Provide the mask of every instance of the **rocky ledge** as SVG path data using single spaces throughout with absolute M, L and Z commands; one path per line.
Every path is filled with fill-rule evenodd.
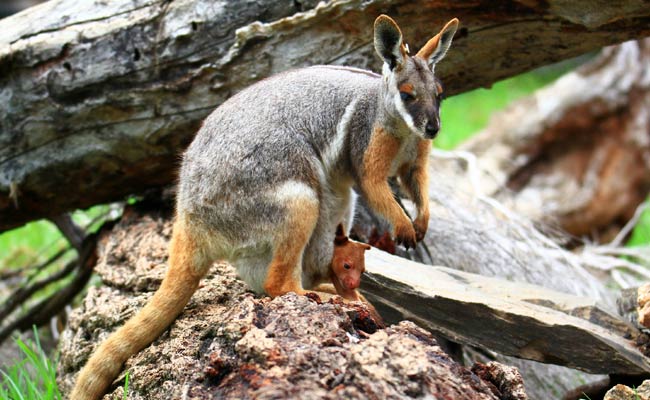
M 263 399 L 267 398 L 378 399 L 405 398 L 466 399 L 526 399 L 518 370 L 495 363 L 465 368 L 446 355 L 428 332 L 407 321 L 381 329 L 363 304 L 347 304 L 335 299 L 323 304 L 319 299 L 290 294 L 274 299 L 253 295 L 227 264 L 215 264 L 183 313 L 161 337 L 126 363 L 123 373 L 114 383 L 106 399 L 121 399 L 126 370 L 129 374 L 129 399 Z M 168 212 L 145 210 L 141 207 L 127 210 L 120 223 L 101 240 L 97 270 L 105 285 L 90 289 L 82 303 L 72 314 L 60 345 L 59 383 L 65 394 L 70 391 L 76 375 L 94 348 L 144 304 L 158 286 L 166 268 L 166 249 L 171 229 L 171 219 Z

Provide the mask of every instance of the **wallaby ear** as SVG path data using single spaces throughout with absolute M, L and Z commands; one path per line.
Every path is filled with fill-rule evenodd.
M 348 237 L 345 235 L 343 226 L 342 224 L 338 224 L 336 231 L 335 238 L 334 243 L 335 241 L 335 245 L 340 245 L 344 244 L 348 242 Z
M 402 34 L 400 29 L 394 20 L 388 16 L 382 14 L 375 20 L 374 27 L 374 44 L 376 51 L 391 71 L 392 70 L 405 62 L 407 52 L 402 40 Z
M 448 22 L 439 33 L 428 41 L 420 50 L 416 55 L 416 56 L 426 60 L 432 70 L 437 63 L 444 58 L 451 44 L 453 38 L 458 26 L 459 22 L 458 18 L 454 18 Z
M 366 251 L 371 249 L 372 247 L 369 245 L 365 243 L 363 243 L 363 249 L 366 250 Z

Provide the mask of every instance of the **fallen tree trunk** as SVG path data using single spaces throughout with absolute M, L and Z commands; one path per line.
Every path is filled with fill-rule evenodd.
M 592 299 L 564 294 L 533 285 L 506 281 L 463 272 L 443 267 L 433 267 L 407 260 L 374 249 L 366 255 L 366 265 L 369 276 L 361 287 L 388 323 L 408 319 L 457 342 L 520 358 L 564 366 L 594 374 L 645 375 L 650 374 L 650 360 L 635 347 L 636 340 L 641 334 L 636 328 L 604 310 Z
M 591 235 L 603 241 L 612 240 L 623 225 L 632 218 L 638 206 L 647 198 L 650 188 L 650 78 L 648 71 L 650 63 L 650 38 L 607 48 L 594 60 L 561 78 L 554 83 L 517 102 L 493 117 L 486 129 L 461 146 L 461 150 L 472 152 L 477 158 L 478 188 L 482 193 L 496 198 L 513 210 L 534 220 L 554 225 L 571 234 L 578 236 Z
M 381 11 L 396 16 L 413 48 L 420 46 L 444 21 L 456 16 L 463 20 L 453 50 L 437 70 L 452 94 L 478 87 L 550 62 L 561 60 L 617 42 L 650 34 L 650 10 L 643 2 L 629 1 L 614 4 L 584 0 L 571 2 L 471 2 L 443 1 L 415 3 L 410 1 L 362 0 L 333 1 L 316 6 L 316 1 L 268 1 L 215 3 L 205 0 L 172 1 L 148 0 L 82 3 L 72 0 L 54 0 L 0 21 L 0 97 L 6 105 L 0 111 L 0 231 L 15 227 L 33 219 L 57 215 L 68 210 L 120 199 L 125 195 L 173 181 L 178 156 L 206 115 L 229 96 L 261 78 L 295 66 L 318 64 L 342 64 L 379 69 L 371 44 L 371 23 Z

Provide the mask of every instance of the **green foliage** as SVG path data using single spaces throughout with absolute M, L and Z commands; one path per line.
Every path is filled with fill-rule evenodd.
M 35 342 L 25 342 L 19 338 L 14 339 L 21 351 L 22 357 L 18 360 L 5 371 L 0 370 L 0 399 L 31 400 L 48 400 L 52 399 L 61 400 L 62 396 L 56 384 L 56 363 L 48 359 L 41 346 L 36 328 L 34 328 Z
M 568 63 L 537 70 L 519 75 L 496 83 L 489 89 L 478 89 L 445 99 L 440 109 L 442 124 L 441 134 L 434 141 L 435 146 L 446 150 L 454 148 L 486 126 L 492 114 L 503 109 L 512 102 L 523 97 L 548 84 L 576 65 L 574 61 Z
M 56 356 L 51 359 L 46 355 L 41 345 L 36 327 L 33 327 L 35 342 L 26 342 L 19 338 L 13 339 L 23 355 L 5 370 L 0 369 L 0 400 L 61 400 L 63 397 L 58 388 L 56 381 Z M 127 371 L 123 388 L 123 400 L 127 399 L 129 388 L 130 373 Z
M 629 246 L 637 246 L 646 245 L 650 244 L 650 197 L 645 201 L 646 208 L 643 212 L 640 218 L 631 235 L 630 239 L 627 244 Z
M 40 220 L 29 223 L 22 227 L 0 234 L 0 271 L 22 268 L 37 265 L 44 262 L 64 248 L 67 242 L 53 223 L 46 220 Z M 79 210 L 73 213 L 72 217 L 73 221 L 90 232 L 96 231 L 103 221 L 102 217 L 110 211 L 109 205 L 99 205 L 86 210 Z M 69 254 L 52 266 L 59 267 L 72 259 L 73 254 Z M 52 268 L 42 271 L 41 275 L 47 275 Z
M 22 227 L 0 234 L 0 270 L 13 269 L 30 265 L 34 265 L 43 262 L 63 248 L 66 242 L 54 224 L 48 221 L 40 220 L 41 221 L 32 222 Z

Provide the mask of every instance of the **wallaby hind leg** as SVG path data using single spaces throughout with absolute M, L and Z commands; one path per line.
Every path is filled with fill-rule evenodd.
M 102 396 L 119 373 L 124 362 L 131 356 L 145 347 L 159 336 L 181 312 L 197 288 L 200 280 L 212 264 L 212 260 L 206 257 L 199 240 L 203 239 L 197 235 L 190 224 L 180 214 L 174 225 L 173 234 L 170 245 L 169 268 L 161 286 L 144 308 L 128 321 L 97 348 L 80 373 L 70 398 L 72 400 L 96 400 Z
M 289 292 L 300 294 L 306 293 L 302 286 L 302 261 L 305 248 L 310 239 L 318 220 L 319 208 L 317 199 L 309 197 L 299 197 L 291 200 L 286 206 L 286 217 L 275 237 L 272 261 L 268 267 L 264 287 L 265 292 L 272 297 L 279 296 Z

